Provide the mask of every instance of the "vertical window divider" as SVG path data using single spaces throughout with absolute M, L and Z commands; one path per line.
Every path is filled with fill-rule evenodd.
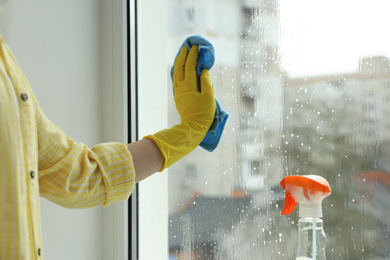
M 127 0 L 127 42 L 128 50 L 127 54 L 128 70 L 128 116 L 129 114 L 128 123 L 128 142 L 130 143 L 138 140 L 138 72 L 137 65 L 138 61 L 137 56 L 137 0 Z M 129 259 L 134 260 L 139 259 L 139 242 L 138 215 L 139 203 L 138 205 L 139 191 L 138 193 L 139 187 L 137 183 L 136 186 L 128 202 L 129 230 Z

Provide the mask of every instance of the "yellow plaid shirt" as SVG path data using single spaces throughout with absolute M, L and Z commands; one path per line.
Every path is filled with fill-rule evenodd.
M 86 208 L 101 204 L 105 206 L 111 203 L 128 199 L 133 189 L 135 181 L 135 174 L 131 155 L 124 144 L 114 143 L 107 143 L 96 145 L 90 149 L 81 143 L 77 143 L 66 135 L 44 115 L 30 88 L 29 84 L 8 47 L 0 36 L 0 190 L 0 199 L 2 203 L 0 207 L 0 259 L 42 259 L 43 253 L 40 218 L 39 195 L 65 207 L 74 208 Z

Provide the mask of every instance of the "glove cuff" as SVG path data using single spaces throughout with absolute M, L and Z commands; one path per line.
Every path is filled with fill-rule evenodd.
M 173 127 L 159 131 L 153 135 L 150 135 L 143 137 L 154 141 L 160 150 L 165 160 L 162 169 L 158 172 L 161 172 L 173 164 L 192 151 L 201 143 L 204 138 L 206 134 L 208 129 L 201 125 L 193 122 L 189 123 L 182 123 Z

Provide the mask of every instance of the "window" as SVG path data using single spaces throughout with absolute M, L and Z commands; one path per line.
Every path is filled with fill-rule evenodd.
M 251 174 L 254 175 L 258 175 L 260 170 L 260 160 L 254 160 L 252 161 L 251 162 Z
M 287 175 L 315 174 L 325 177 L 332 187 L 332 195 L 323 201 L 324 225 L 328 240 L 326 250 L 328 259 L 389 259 L 390 253 L 388 247 L 390 236 L 388 201 L 390 177 L 390 137 L 388 113 L 390 106 L 388 95 L 390 40 L 386 33 L 388 21 L 386 11 L 389 7 L 385 1 L 371 1 L 369 5 L 354 1 L 275 0 L 271 1 L 249 0 L 220 1 L 216 0 L 167 0 L 158 2 L 158 10 L 167 10 L 166 17 L 167 40 L 166 49 L 165 72 L 167 76 L 182 41 L 191 34 L 200 33 L 214 44 L 216 51 L 216 63 L 210 72 L 217 98 L 230 115 L 220 144 L 216 151 L 210 153 L 198 148 L 169 169 L 168 173 L 158 176 L 159 187 L 167 185 L 166 190 L 148 190 L 148 200 L 140 204 L 140 208 L 147 207 L 158 197 L 159 208 L 167 198 L 168 204 L 163 206 L 165 226 L 155 225 L 151 234 L 167 234 L 166 254 L 172 259 L 289 259 L 295 257 L 298 213 L 287 216 L 280 216 L 284 201 L 284 194 L 278 182 Z M 168 126 L 178 122 L 171 93 L 170 79 L 166 76 L 166 111 L 169 111 Z M 144 18 L 143 23 L 155 15 L 154 8 L 149 8 L 148 18 Z M 139 31 L 146 41 L 149 27 Z M 149 102 L 150 95 L 145 95 L 141 102 Z M 149 246 L 156 246 L 152 241 Z

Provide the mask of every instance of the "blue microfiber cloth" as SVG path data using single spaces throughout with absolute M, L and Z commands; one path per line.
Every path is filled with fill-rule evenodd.
M 200 35 L 192 35 L 185 40 L 180 48 L 178 53 L 175 58 L 179 55 L 182 47 L 185 46 L 190 50 L 193 45 L 197 45 L 199 53 L 198 60 L 196 68 L 196 72 L 198 83 L 199 90 L 201 90 L 200 82 L 200 78 L 201 72 L 205 69 L 209 70 L 213 67 L 215 60 L 215 53 L 214 46 L 206 39 Z M 226 122 L 228 118 L 228 113 L 222 109 L 219 103 L 216 98 L 216 110 L 214 120 L 210 128 L 202 142 L 200 144 L 201 147 L 210 152 L 212 152 L 218 145 L 222 135 Z M 174 65 L 171 70 L 171 79 L 173 80 Z

